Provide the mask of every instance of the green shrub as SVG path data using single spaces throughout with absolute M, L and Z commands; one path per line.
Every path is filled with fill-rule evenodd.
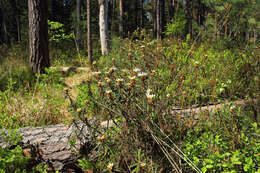
M 13 149 L 9 150 L 3 149 L 0 148 L 0 171 L 1 173 L 12 172 L 17 173 L 26 172 L 26 164 L 28 160 L 29 159 L 23 156 L 22 148 L 19 146 L 18 146 Z
M 185 14 L 183 10 L 178 10 L 171 21 L 171 23 L 167 24 L 166 29 L 165 35 L 166 34 L 168 36 L 173 36 L 182 37 L 185 32 L 184 33 L 186 22 L 187 22 L 185 16 Z

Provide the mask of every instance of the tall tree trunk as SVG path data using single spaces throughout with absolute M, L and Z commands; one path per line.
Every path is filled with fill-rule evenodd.
M 77 18 L 76 33 L 76 43 L 78 44 L 78 48 L 80 49 L 82 48 L 81 37 L 81 0 L 76 0 L 76 14 Z
M 45 68 L 50 66 L 49 56 L 48 43 L 48 34 L 47 13 L 47 1 L 45 0 L 28 0 L 28 7 L 29 29 L 29 38 L 30 58 L 29 58 L 31 65 L 32 71 L 35 73 L 43 73 L 45 72 Z
M 161 22 L 160 18 L 161 20 L 160 13 L 160 8 L 161 0 L 157 0 L 156 9 L 156 21 L 157 25 L 156 29 L 157 27 L 156 32 L 157 30 L 156 37 L 157 39 L 161 39 L 162 30 L 161 29 Z
M 192 13 L 191 4 L 190 0 L 183 0 L 183 2 L 185 10 L 185 14 L 187 22 L 185 28 L 185 34 L 190 34 L 192 39 Z
M 99 0 L 99 21 L 100 33 L 101 47 L 102 55 L 105 55 L 109 53 L 109 41 L 108 24 L 108 8 L 107 10 L 108 5 L 108 1 L 106 0 Z
M 153 20 L 153 35 L 155 39 L 157 36 L 157 1 L 159 0 L 153 0 L 153 16 L 152 14 Z
M 173 19 L 175 10 L 175 8 L 174 10 L 175 0 L 167 0 L 168 13 L 168 17 L 169 21 L 167 22 L 169 22 Z
M 198 10 L 198 14 L 197 23 L 199 26 L 203 25 L 204 21 L 205 21 L 206 7 L 201 1 L 202 0 L 198 0 L 198 7 L 199 5 Z
M 87 10 L 87 37 L 88 53 L 88 60 L 91 65 L 93 60 L 92 55 L 92 39 L 91 35 L 92 37 L 91 26 L 91 19 L 90 15 L 91 17 L 90 4 L 90 0 L 86 0 Z
M 123 23 L 123 0 L 120 0 L 119 3 L 119 33 L 120 37 L 124 38 L 123 37 L 124 32 Z
M 161 22 L 162 32 L 162 36 L 163 38 L 163 34 L 165 30 L 166 21 L 165 12 L 165 0 L 162 0 L 160 8 L 160 12 Z
M 164 9 L 165 5 L 164 0 L 157 0 L 156 11 L 156 15 L 157 31 L 157 39 L 162 39 L 164 26 L 165 22 L 164 21 L 165 17 L 164 16 Z

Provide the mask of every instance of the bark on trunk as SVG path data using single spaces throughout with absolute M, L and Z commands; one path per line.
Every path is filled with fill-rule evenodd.
M 86 1 L 87 7 L 87 36 L 88 52 L 88 60 L 91 65 L 93 60 L 92 55 L 92 38 L 91 23 L 91 19 L 90 15 L 91 17 L 90 4 L 90 0 L 88 0 Z
M 122 39 L 123 37 L 124 30 L 123 27 L 123 0 L 120 0 L 119 3 L 119 34 Z
M 99 21 L 100 33 L 101 47 L 102 55 L 105 55 L 109 53 L 109 43 L 108 26 L 108 11 L 107 9 L 108 5 L 108 1 L 106 0 L 99 0 Z
M 33 72 L 36 73 L 43 73 L 45 72 L 45 68 L 50 66 L 49 56 L 48 43 L 48 35 L 47 12 L 47 1 L 43 0 L 28 0 L 28 4 L 29 30 L 29 36 L 30 58 L 31 67 Z
M 18 144 L 22 146 L 23 151 L 26 156 L 30 155 L 32 158 L 31 163 L 37 163 L 48 164 L 50 169 L 57 170 L 63 172 L 67 171 L 69 169 L 73 169 L 76 171 L 80 171 L 80 168 L 76 166 L 77 160 L 81 155 L 73 151 L 79 151 L 90 139 L 90 134 L 87 126 L 82 123 L 77 122 L 72 125 L 63 125 L 63 124 L 47 126 L 48 127 L 37 127 L 33 128 L 29 127 L 19 129 L 18 134 L 21 134 L 21 142 Z M 6 143 L 3 139 L 3 133 L 1 133 L 0 138 L 0 147 L 4 148 L 8 148 L 12 147 L 11 144 Z M 75 141 L 75 145 L 71 145 L 69 142 L 70 140 Z M 30 166 L 34 166 L 33 164 Z
M 206 7 L 203 3 L 203 2 L 200 1 L 202 0 L 198 0 L 198 7 L 199 5 L 198 9 L 198 13 L 197 24 L 200 26 L 202 26 L 205 20 Z
M 164 0 L 157 0 L 156 9 L 156 16 L 157 32 L 157 39 L 162 39 L 163 34 L 164 22 L 165 24 L 164 20 L 165 16 L 164 18 L 164 9 L 165 3 L 164 5 Z
M 157 5 L 157 1 L 159 0 L 153 0 L 153 16 L 152 14 L 153 20 L 153 37 L 156 38 L 157 38 L 157 7 L 156 9 Z
M 174 8 L 175 0 L 167 0 L 168 15 L 168 22 L 169 22 L 173 19 L 174 15 Z

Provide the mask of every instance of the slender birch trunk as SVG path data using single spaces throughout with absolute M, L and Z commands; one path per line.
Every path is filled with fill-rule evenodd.
M 108 25 L 108 8 L 107 10 L 108 5 L 108 1 L 106 0 L 99 0 L 99 21 L 100 33 L 101 47 L 102 55 L 105 55 L 109 53 L 109 42 Z
M 124 33 L 123 26 L 123 0 L 120 0 L 119 3 L 119 13 L 120 11 L 119 16 L 119 31 L 120 37 L 123 37 L 123 31 Z
M 92 39 L 91 24 L 91 20 L 90 15 L 91 17 L 90 4 L 90 0 L 86 0 L 87 8 L 87 37 L 88 53 L 88 60 L 91 65 L 93 60 L 92 55 Z

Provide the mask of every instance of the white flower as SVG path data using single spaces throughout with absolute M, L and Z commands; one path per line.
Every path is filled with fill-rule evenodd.
M 112 92 L 112 90 L 106 90 L 106 94 L 111 94 Z
M 137 76 L 140 77 L 144 77 L 148 76 L 148 73 L 144 72 L 141 72 L 140 74 L 139 72 Z
M 146 165 L 146 163 L 141 163 L 140 165 L 143 169 Z
M 118 78 L 117 80 L 116 78 L 116 82 L 123 82 L 123 79 L 122 78 Z
M 152 90 L 148 88 L 146 92 L 147 94 L 151 94 Z
M 117 86 L 121 87 L 122 85 L 123 79 L 120 78 L 116 79 L 117 85 Z
M 152 90 L 151 89 L 147 89 L 146 96 L 148 99 L 151 99 L 155 97 L 155 94 L 152 94 Z
M 230 108 L 230 112 L 233 113 L 234 113 L 236 106 L 234 105 L 233 104 Z
M 81 112 L 81 108 L 78 108 L 77 111 L 78 113 Z
M 129 76 L 130 81 L 131 80 L 133 80 L 137 77 L 135 76 Z
M 107 169 L 111 171 L 112 171 L 114 165 L 112 164 L 114 163 L 110 163 L 107 165 Z
M 99 71 L 95 72 L 92 72 L 92 75 L 98 75 L 102 73 Z
M 141 69 L 140 68 L 136 68 L 132 71 L 136 72 L 136 73 L 141 71 Z
M 116 67 L 112 67 L 108 70 L 113 71 L 117 71 L 117 68 Z
M 146 94 L 146 97 L 149 99 L 151 99 L 155 97 L 155 94 Z

